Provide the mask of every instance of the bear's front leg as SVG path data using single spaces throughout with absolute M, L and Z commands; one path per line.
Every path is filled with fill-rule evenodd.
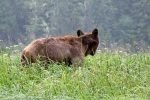
M 71 59 L 72 65 L 76 67 L 82 67 L 83 65 L 83 57 L 75 57 Z

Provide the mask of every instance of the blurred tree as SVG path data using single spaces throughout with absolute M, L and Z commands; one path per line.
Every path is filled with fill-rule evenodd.
M 135 40 L 136 41 L 144 41 L 148 44 L 150 41 L 150 0 L 127 0 L 123 1 L 117 0 L 26 0 L 22 1 L 18 0 L 1 0 L 0 3 L 0 41 L 0 45 L 8 45 L 17 44 L 21 42 L 24 43 L 28 43 L 32 40 L 41 37 L 64 35 L 73 33 L 76 34 L 76 29 L 81 29 L 84 31 L 90 31 L 94 29 L 94 28 L 98 28 L 100 33 L 101 41 L 105 43 L 109 46 L 112 43 L 118 42 L 121 45 L 127 43 L 133 44 Z
M 112 32 L 114 29 L 115 27 L 116 29 L 116 19 L 115 15 L 117 11 L 117 8 L 113 5 L 113 1 L 111 0 L 92 0 L 91 2 L 90 0 L 87 6 L 88 8 L 86 9 L 88 13 L 89 13 L 87 17 L 90 17 L 86 19 L 91 21 L 90 22 L 90 24 L 88 20 L 87 22 L 91 25 L 89 26 L 88 27 L 88 28 L 92 28 L 92 29 L 96 27 L 99 28 L 101 39 L 101 41 L 106 43 L 109 44 L 113 42 L 112 36 Z
M 48 35 L 50 31 L 51 21 L 51 17 L 53 12 L 52 8 L 53 6 L 52 0 L 32 0 L 31 2 L 30 0 L 29 6 L 32 12 L 31 13 L 31 17 L 29 19 L 29 24 L 24 27 L 26 27 L 26 31 L 30 34 L 27 35 L 32 39 L 38 38 L 40 37 L 44 37 L 47 33 Z
M 150 1 L 148 0 L 144 0 L 140 1 L 140 0 L 139 1 L 134 3 L 132 6 L 133 6 L 132 15 L 131 15 L 135 21 L 134 24 L 135 24 L 133 28 L 133 29 L 135 32 L 135 36 L 138 41 L 144 40 L 145 41 L 148 43 L 150 42 Z
M 27 24 L 28 24 L 28 17 L 27 13 L 26 9 L 27 10 L 24 6 L 24 3 L 22 1 L 18 0 L 5 0 L 3 1 L 4 0 L 0 1 L 0 39 L 3 40 L 2 44 L 0 45 L 7 45 L 18 44 L 18 43 L 23 36 L 23 31 L 25 34 L 25 30 L 24 25 Z
M 96 25 L 100 30 L 100 32 L 102 32 L 100 36 L 102 37 L 101 40 L 103 42 L 107 43 L 108 45 L 114 42 L 120 43 L 121 44 L 128 43 L 132 44 L 135 41 L 139 41 L 144 40 L 145 42 L 149 42 L 150 38 L 149 39 L 150 33 L 149 22 L 150 16 L 149 18 L 150 8 L 150 1 L 148 0 L 142 0 L 144 1 L 138 0 L 128 0 L 124 1 L 116 0 L 100 0 L 102 1 L 96 0 L 92 0 L 94 1 L 88 1 L 90 2 L 89 5 L 90 7 L 86 10 L 91 12 L 92 13 L 88 14 L 88 18 L 90 16 L 91 21 L 90 24 L 92 25 Z
M 83 27 L 84 19 L 83 20 L 84 16 L 84 0 L 74 0 L 68 1 L 64 0 L 58 1 L 59 0 L 54 0 L 55 5 L 54 10 L 54 14 L 52 16 L 52 26 L 55 30 L 56 35 L 61 34 L 61 35 L 68 34 L 74 32 L 76 32 L 76 30 Z

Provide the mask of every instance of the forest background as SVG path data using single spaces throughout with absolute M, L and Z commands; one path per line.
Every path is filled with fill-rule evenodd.
M 128 48 L 135 51 L 142 50 L 149 48 L 150 40 L 150 0 L 1 0 L 0 3 L 0 45 L 3 49 L 7 46 L 18 45 L 24 47 L 33 40 L 37 38 L 53 36 L 62 36 L 70 34 L 75 35 L 77 30 L 80 29 L 86 32 L 90 32 L 95 28 L 99 28 L 99 33 L 101 45 L 100 47 L 107 47 L 116 48 L 116 46 L 120 46 L 126 48 Z

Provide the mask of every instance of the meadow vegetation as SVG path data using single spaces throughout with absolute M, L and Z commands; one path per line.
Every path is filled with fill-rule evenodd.
M 41 67 L 40 62 L 32 65 L 26 66 L 22 69 L 20 62 L 19 52 L 16 47 L 12 47 L 16 52 L 10 53 L 11 49 L 7 47 L 6 51 L 0 51 L 0 99 L 3 100 L 121 100 L 150 100 L 150 53 L 141 53 L 141 52 L 134 54 L 121 52 L 111 52 L 107 49 L 103 51 L 98 51 L 95 56 L 87 56 L 85 59 L 83 68 L 68 67 L 63 64 L 59 65 L 54 63 L 47 65 L 47 69 Z

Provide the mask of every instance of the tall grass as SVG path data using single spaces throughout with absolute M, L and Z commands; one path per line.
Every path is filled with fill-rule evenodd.
M 47 69 L 42 68 L 38 62 L 32 66 L 28 66 L 24 68 L 21 67 L 19 53 L 11 54 L 9 51 L 5 52 L 1 51 L 0 56 L 0 99 L 5 100 L 110 100 L 146 100 L 150 100 L 150 54 L 143 53 L 133 54 L 125 54 L 121 52 L 117 53 L 112 53 L 108 51 L 103 52 L 99 52 L 94 56 L 89 56 L 85 58 L 84 65 L 82 68 L 67 67 L 62 64 L 62 65 L 53 64 L 49 64 Z

